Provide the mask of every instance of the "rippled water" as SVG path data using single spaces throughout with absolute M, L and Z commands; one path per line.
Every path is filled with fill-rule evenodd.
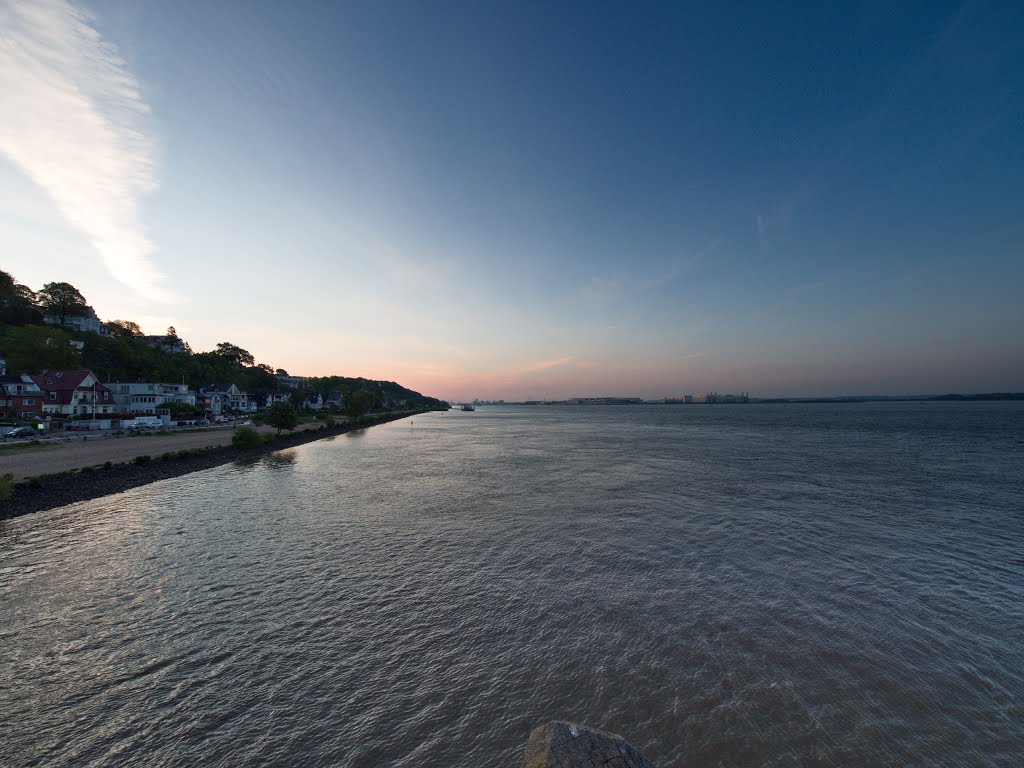
M 530 728 L 555 717 L 620 732 L 661 765 L 1024 765 L 1024 403 L 913 404 L 495 409 L 429 415 L 288 450 L 251 464 L 227 466 L 0 524 L 0 764 L 517 766 Z

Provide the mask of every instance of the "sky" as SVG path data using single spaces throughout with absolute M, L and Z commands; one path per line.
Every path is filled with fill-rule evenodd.
M 133 319 L 149 334 L 173 325 L 197 352 L 226 340 L 250 350 L 258 361 L 300 375 L 344 375 L 393 380 L 429 395 L 452 399 L 530 399 L 612 395 L 646 397 L 744 391 L 756 396 L 1024 391 L 1024 4 L 1017 2 L 696 3 L 506 2 L 220 2 L 0 0 L 0 267 L 34 289 L 54 280 L 74 283 L 104 320 Z

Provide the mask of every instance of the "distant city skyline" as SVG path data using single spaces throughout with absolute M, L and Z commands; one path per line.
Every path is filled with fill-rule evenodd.
M 1024 152 L 1024 5 L 1013 3 L 800 4 L 770 8 L 667 4 L 295 4 L 0 0 L 0 227 L 5 269 L 33 289 L 58 279 L 76 284 L 103 319 L 132 319 L 153 335 L 173 324 L 197 352 L 229 340 L 272 366 L 307 376 L 335 374 L 392 380 L 428 395 L 466 400 L 677 395 L 745 391 L 753 397 L 1024 391 Z

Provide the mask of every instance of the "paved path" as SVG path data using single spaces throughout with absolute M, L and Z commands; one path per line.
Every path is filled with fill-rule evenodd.
M 121 463 L 133 460 L 137 456 L 145 454 L 156 457 L 166 452 L 194 448 L 230 444 L 233 429 L 210 429 L 198 431 L 163 435 L 134 435 L 122 437 L 91 437 L 84 441 L 77 440 L 38 450 L 28 450 L 0 456 L 0 474 L 11 473 L 19 481 L 31 476 L 61 472 L 106 462 Z M 320 423 L 301 424 L 295 431 L 319 427 Z M 273 428 L 261 427 L 258 431 L 274 433 Z

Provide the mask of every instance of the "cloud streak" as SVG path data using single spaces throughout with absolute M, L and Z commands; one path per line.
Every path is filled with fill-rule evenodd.
M 166 301 L 174 299 L 161 285 L 161 277 L 150 258 L 155 248 L 142 225 L 138 210 L 141 196 L 155 188 L 154 167 L 155 145 L 139 128 L 140 119 L 148 110 L 135 80 L 112 44 L 104 42 L 83 11 L 62 0 L 0 0 L 0 152 L 10 158 L 24 173 L 49 194 L 64 217 L 88 238 L 112 276 L 147 298 Z

